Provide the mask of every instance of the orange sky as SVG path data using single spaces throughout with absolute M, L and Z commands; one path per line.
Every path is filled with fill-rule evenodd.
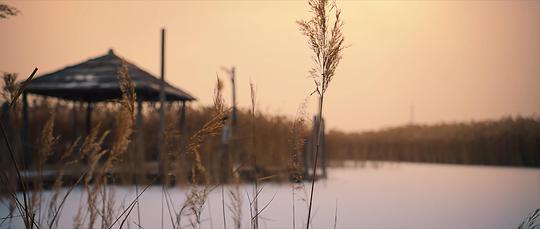
M 325 108 L 328 127 L 350 131 L 372 129 L 408 123 L 410 105 L 415 104 L 415 122 L 432 123 L 444 121 L 463 121 L 499 118 L 506 115 L 540 115 L 540 1 L 345 1 L 337 3 L 343 10 L 346 43 L 350 45 L 327 92 Z M 6 1 L 24 14 L 0 22 L 0 70 L 20 73 L 25 76 L 37 65 L 42 74 L 103 54 L 110 48 L 155 75 L 159 74 L 159 34 L 162 27 L 167 28 L 167 79 L 175 85 L 187 90 L 199 99 L 198 104 L 211 104 L 216 71 L 225 79 L 225 73 L 220 70 L 221 66 L 237 65 L 239 106 L 249 106 L 249 79 L 257 85 L 258 109 L 267 112 L 294 115 L 299 105 L 314 87 L 307 73 L 310 66 L 310 53 L 305 38 L 298 32 L 295 20 L 309 17 L 305 1 L 208 1 L 72 2 Z M 309 104 L 310 113 L 317 106 L 313 99 Z

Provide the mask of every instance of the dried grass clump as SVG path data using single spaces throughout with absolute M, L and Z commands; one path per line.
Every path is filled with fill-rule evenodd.
M 186 148 L 183 150 L 185 153 L 185 157 L 191 165 L 191 183 L 196 184 L 202 184 L 202 186 L 194 186 L 187 192 L 185 201 L 181 206 L 178 212 L 173 208 L 169 208 L 169 214 L 171 214 L 171 220 L 174 228 L 180 228 L 185 226 L 181 224 L 183 218 L 187 218 L 191 227 L 194 228 L 199 228 L 201 221 L 201 215 L 209 193 L 213 188 L 208 185 L 208 174 L 206 169 L 202 162 L 200 152 L 201 146 L 207 138 L 219 134 L 225 123 L 230 109 L 225 109 L 225 106 L 221 91 L 224 86 L 218 77 L 214 94 L 214 113 L 212 118 L 203 125 L 201 129 L 192 135 L 188 140 Z M 171 202 L 170 197 L 167 197 L 167 205 Z M 172 211 L 174 211 L 175 220 L 172 219 Z M 179 156 L 171 155 L 175 158 Z M 168 192 L 164 192 L 166 196 Z
M 230 109 L 225 109 L 221 91 L 223 86 L 221 82 L 218 77 L 214 94 L 214 115 L 209 121 L 204 124 L 202 128 L 189 138 L 187 146 L 185 151 L 187 156 L 188 156 L 189 160 L 193 162 L 192 167 L 192 176 L 191 181 L 194 183 L 205 183 L 208 178 L 206 171 L 206 169 L 202 163 L 201 158 L 200 151 L 202 143 L 209 137 L 215 136 L 219 134 L 225 123 L 227 119 L 228 115 Z
M 135 85 L 129 75 L 127 63 L 123 61 L 118 73 L 120 87 L 122 94 L 121 98 L 118 103 L 120 107 L 116 117 L 116 134 L 113 141 L 114 143 L 111 149 L 108 159 L 105 164 L 105 170 L 109 172 L 112 168 L 112 165 L 120 159 L 121 155 L 125 153 L 131 140 L 130 138 L 132 134 L 135 121 L 134 110 L 136 97 L 135 90 Z
M 87 157 L 89 166 L 84 185 L 87 192 L 87 209 L 89 216 L 88 227 L 93 228 L 98 216 L 101 216 L 101 228 L 109 228 L 113 222 L 115 201 L 114 200 L 114 189 L 108 190 L 105 186 L 112 171 L 115 164 L 120 161 L 122 156 L 127 150 L 133 130 L 134 122 L 134 104 L 136 96 L 134 89 L 134 85 L 128 73 L 128 66 L 124 60 L 118 72 L 119 81 L 122 97 L 118 102 L 119 108 L 116 113 L 115 122 L 116 127 L 113 137 L 113 143 L 110 150 L 102 149 L 101 145 L 109 133 L 109 131 L 105 131 L 99 136 L 99 124 L 93 128 L 91 132 L 86 138 L 82 147 L 82 155 Z M 80 208 L 74 224 L 76 228 L 84 227 L 85 219 Z M 98 208 L 97 202 L 101 197 L 101 209 Z M 106 158 L 102 165 L 98 165 L 101 158 Z

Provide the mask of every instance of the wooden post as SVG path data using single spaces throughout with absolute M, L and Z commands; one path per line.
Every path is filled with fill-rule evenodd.
M 234 65 L 231 69 L 231 73 L 232 91 L 232 113 L 231 124 L 233 131 L 232 131 L 234 134 L 234 130 L 236 126 L 237 120 L 236 98 L 236 93 L 235 74 L 235 69 Z
M 160 123 L 158 137 L 158 171 L 159 175 L 165 176 L 164 166 L 163 159 L 164 149 L 163 136 L 165 129 L 165 90 L 164 92 L 165 84 L 165 29 L 161 29 L 161 66 L 160 71 L 161 75 L 160 94 L 159 92 L 160 106 Z
M 325 150 L 325 124 L 324 119 L 323 119 L 318 116 L 314 116 L 313 123 L 313 135 L 311 147 L 311 152 L 310 156 L 309 161 L 311 168 L 314 164 L 315 156 L 315 150 L 317 146 L 318 135 L 317 132 L 317 127 L 320 121 L 321 123 L 320 128 L 320 140 L 319 155 L 321 155 L 321 159 L 317 165 L 321 165 L 318 167 L 322 169 L 322 177 L 326 177 L 327 173 L 326 175 L 327 169 L 326 171 L 327 163 L 327 156 Z M 315 176 L 317 174 L 311 174 L 311 175 Z
M 184 100 L 182 101 L 181 102 L 181 113 L 180 122 L 181 134 L 184 135 L 186 131 L 186 117 L 187 113 L 186 106 L 186 101 Z
M 141 128 L 142 124 L 142 98 L 141 96 L 137 96 L 137 105 L 136 122 L 136 129 L 138 132 Z
M 144 164 L 145 159 L 144 154 L 144 148 L 143 139 L 142 124 L 143 120 L 142 111 L 143 107 L 142 98 L 141 96 L 137 96 L 137 105 L 136 122 L 135 126 L 136 130 L 135 132 L 136 136 L 135 141 L 135 154 L 133 158 L 133 163 L 135 171 L 133 171 L 133 172 L 135 176 L 135 184 L 138 185 L 139 177 L 144 170 L 140 170 Z
M 315 115 L 313 119 L 313 132 L 310 157 L 309 161 L 310 163 L 310 167 L 313 167 L 314 165 L 316 147 L 317 147 L 318 136 L 317 131 L 318 122 L 319 122 L 318 116 Z M 317 175 L 315 170 L 315 174 L 310 174 L 313 176 Z
M 73 123 L 72 121 L 73 129 L 73 141 L 75 141 L 79 135 L 79 131 L 77 119 L 78 119 L 77 114 L 77 101 L 73 100 L 72 103 L 72 115 Z
M 320 144 L 320 148 L 319 148 L 321 155 L 321 161 L 322 177 L 325 178 L 327 177 L 327 164 L 328 156 L 326 151 L 325 132 L 325 122 L 324 118 L 320 118 L 319 120 L 321 123 Z
M 311 164 L 309 160 L 309 138 L 307 137 L 304 138 L 303 151 L 303 171 L 304 177 L 302 178 L 307 179 L 309 176 L 309 169 Z
M 230 69 L 225 67 L 222 67 L 222 70 L 226 72 L 229 76 L 231 80 L 232 88 L 232 102 L 231 121 L 231 135 L 234 135 L 234 129 L 236 125 L 237 121 L 237 117 L 236 100 L 236 89 L 235 76 L 236 71 L 234 66 L 233 65 Z

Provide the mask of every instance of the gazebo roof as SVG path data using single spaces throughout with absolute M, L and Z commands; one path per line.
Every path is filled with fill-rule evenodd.
M 28 85 L 25 91 L 29 93 L 56 97 L 69 100 L 74 100 L 96 102 L 120 98 L 121 94 L 117 73 L 123 60 L 110 49 L 107 54 L 96 58 L 94 58 L 36 78 Z M 128 66 L 128 71 L 135 85 L 136 94 L 144 101 L 159 101 L 159 95 L 161 80 L 131 63 L 126 61 Z M 171 101 L 189 101 L 196 99 L 186 92 L 165 82 L 165 88 L 166 100 Z

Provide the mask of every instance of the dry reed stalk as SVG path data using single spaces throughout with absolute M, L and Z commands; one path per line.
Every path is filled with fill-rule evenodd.
M 239 170 L 233 170 L 232 173 L 232 187 L 230 187 L 228 191 L 229 203 L 228 208 L 231 213 L 233 222 L 234 224 L 234 228 L 239 229 L 241 228 L 242 212 L 242 196 L 240 192 L 240 177 L 238 171 Z M 225 215 L 222 216 L 225 218 Z
M 39 142 L 39 149 L 37 152 L 37 159 L 34 170 L 35 170 L 36 174 L 34 178 L 34 187 L 30 195 L 30 200 L 29 209 L 30 213 L 37 216 L 36 224 L 41 226 L 41 220 L 43 219 L 41 209 L 43 202 L 43 171 L 45 163 L 53 152 L 53 147 L 58 143 L 58 137 L 54 136 L 53 132 L 54 130 L 54 125 L 55 113 L 52 113 L 46 122 L 42 129 Z
M 191 136 L 186 147 L 185 151 L 190 161 L 193 161 L 192 168 L 192 183 L 206 183 L 208 178 L 207 176 L 206 169 L 203 165 L 201 160 L 200 151 L 201 146 L 204 141 L 209 137 L 218 135 L 223 127 L 228 115 L 229 109 L 225 109 L 224 101 L 223 100 L 221 91 L 223 87 L 222 83 L 218 77 L 214 97 L 214 115 L 209 121 L 205 123 L 201 129 Z
M 134 105 L 136 98 L 135 89 L 135 85 L 129 75 L 127 63 L 123 60 L 120 68 L 118 72 L 119 82 L 122 95 L 118 103 L 120 107 L 116 117 L 116 133 L 114 137 L 113 144 L 104 167 L 104 171 L 110 172 L 114 164 L 121 159 L 121 157 L 126 151 L 131 140 L 131 138 L 135 121 L 134 110 Z
M 53 228 L 53 226 L 58 227 L 57 215 L 60 213 L 63 203 L 58 201 L 63 183 L 62 180 L 64 176 L 66 167 L 71 164 L 75 164 L 78 160 L 74 159 L 73 160 L 69 160 L 72 156 L 81 138 L 77 138 L 62 154 L 60 158 L 60 167 L 57 175 L 53 184 L 53 194 L 49 202 L 48 218 L 48 222 L 49 228 Z
M 218 77 L 214 94 L 214 114 L 212 118 L 204 124 L 202 128 L 190 137 L 184 150 L 187 160 L 192 163 L 191 174 L 191 182 L 194 184 L 203 184 L 202 187 L 195 186 L 190 188 L 186 195 L 186 199 L 178 212 L 175 212 L 176 218 L 174 228 L 181 228 L 182 226 L 181 221 L 183 217 L 187 217 L 189 221 L 189 225 L 193 228 L 200 228 L 202 211 L 203 209 L 209 193 L 212 189 L 208 184 L 208 175 L 206 169 L 202 163 L 200 153 L 201 146 L 207 138 L 219 134 L 223 127 L 230 109 L 225 109 L 225 106 L 221 91 L 224 86 Z
M 16 204 L 19 213 L 23 218 L 24 223 L 26 228 L 32 228 L 35 226 L 37 227 L 34 220 L 34 216 L 30 214 L 29 210 L 29 206 L 26 185 L 21 176 L 19 167 L 15 158 L 15 154 L 3 123 L 0 121 L 0 127 L 2 134 L 3 138 L 8 149 L 9 154 L 11 162 L 16 172 L 19 183 L 21 185 L 23 196 L 24 205 L 20 202 L 16 196 L 16 189 L 11 195 Z M 38 69 L 36 67 L 27 79 L 27 80 L 17 86 L 15 91 L 15 87 L 11 88 L 10 94 L 11 96 L 10 107 L 14 107 L 14 105 L 18 100 L 18 98 L 22 93 L 25 88 L 34 77 Z M 11 83 L 15 84 L 16 75 L 14 79 Z M 4 119 L 2 116 L 0 120 Z M 1 114 L 3 116 L 6 114 Z M 3 78 L 6 80 L 6 77 Z M 14 93 L 12 92 L 17 91 Z
M 251 228 L 258 229 L 259 224 L 258 217 L 259 213 L 258 206 L 258 195 L 260 191 L 258 185 L 258 170 L 257 155 L 256 151 L 257 149 L 255 133 L 256 135 L 256 129 L 255 120 L 256 116 L 255 111 L 256 96 L 254 84 L 250 80 L 250 87 L 251 109 L 251 130 L 252 150 L 251 148 L 252 156 L 252 165 L 254 169 L 254 180 L 253 201 L 249 201 L 253 203 L 253 209 L 249 209 L 252 211 Z
M 130 142 L 130 138 L 133 132 L 134 120 L 134 104 L 136 96 L 134 88 L 134 84 L 129 75 L 127 63 L 123 61 L 118 73 L 120 87 L 122 94 L 122 98 L 118 101 L 119 109 L 116 113 L 115 120 L 116 125 L 112 146 L 110 150 L 103 150 L 101 144 L 110 131 L 104 131 L 100 138 L 97 138 L 99 131 L 99 124 L 93 128 L 90 134 L 86 138 L 82 148 L 82 155 L 87 157 L 89 162 L 89 169 L 84 184 L 86 190 L 88 194 L 87 203 L 89 216 L 88 227 L 92 229 L 98 216 L 101 216 L 101 228 L 107 228 L 113 223 L 114 205 L 114 190 L 107 192 L 106 186 L 108 174 L 112 172 L 113 167 L 121 158 L 126 151 Z M 77 227 L 81 227 L 83 222 L 80 210 L 75 221 Z M 106 159 L 101 166 L 98 166 L 99 160 L 106 155 Z M 97 201 L 99 196 L 101 196 L 101 209 L 98 209 Z M 89 183 L 93 180 L 92 187 Z
M 99 160 L 107 153 L 107 150 L 103 149 L 101 145 L 110 132 L 107 130 L 100 134 L 100 124 L 98 124 L 92 128 L 90 132 L 83 142 L 81 149 L 81 161 L 86 159 L 88 164 L 86 172 L 84 175 L 84 179 L 83 186 L 87 193 L 87 212 L 83 212 L 82 204 L 78 210 L 74 220 L 74 228 L 82 228 L 86 217 L 86 213 L 89 213 L 89 219 L 88 228 L 93 228 L 93 225 L 98 216 L 96 204 L 99 190 L 96 183 L 92 188 L 90 184 L 92 180 L 97 180 L 97 174 L 96 169 L 97 169 Z
M 169 175 L 165 177 L 174 176 L 176 177 L 180 176 L 179 165 L 181 162 L 182 153 L 181 148 L 182 137 L 183 137 L 177 127 L 178 123 L 177 119 L 171 119 L 166 128 L 163 135 L 165 151 L 167 156 L 164 172 Z M 166 180 L 165 184 L 168 185 L 168 181 Z
M 313 79 L 316 87 L 315 93 L 319 94 L 318 118 L 322 120 L 323 110 L 324 96 L 329 84 L 335 75 L 335 71 L 342 57 L 343 44 L 344 40 L 342 31 L 343 23 L 340 16 L 341 10 L 336 7 L 335 3 L 328 0 L 308 0 L 309 6 L 313 14 L 312 18 L 306 21 L 302 20 L 297 22 L 300 30 L 308 39 L 309 48 L 313 51 L 313 58 L 315 65 L 309 72 Z M 317 142 L 315 152 L 315 157 L 313 169 L 308 215 L 306 228 L 309 228 L 310 224 L 311 212 L 313 200 L 313 193 L 315 182 L 320 144 L 321 128 L 321 120 L 316 127 L 317 137 Z M 333 12 L 336 18 L 330 22 L 330 17 Z
M 110 151 L 108 152 L 107 159 L 104 163 L 96 187 L 102 186 L 103 193 L 102 196 L 102 203 L 103 203 L 101 212 L 102 216 L 102 228 L 107 228 L 112 224 L 114 209 L 114 189 L 111 189 L 108 195 L 105 186 L 107 183 L 107 174 L 111 173 L 114 165 L 118 162 L 126 151 L 131 140 L 131 138 L 135 121 L 134 110 L 134 105 L 136 98 L 135 89 L 135 85 L 130 77 L 127 63 L 123 60 L 118 73 L 119 83 L 122 94 L 121 99 L 117 102 L 120 106 L 115 118 L 116 124 L 115 134 L 113 140 L 113 144 Z

